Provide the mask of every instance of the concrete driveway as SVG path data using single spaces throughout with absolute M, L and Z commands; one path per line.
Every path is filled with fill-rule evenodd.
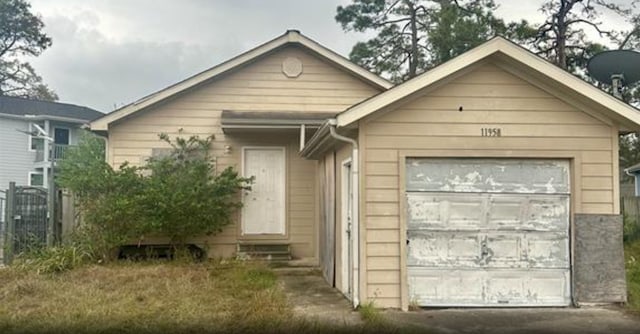
M 384 321 L 379 324 L 364 324 L 358 312 L 353 310 L 342 294 L 328 285 L 317 270 L 283 268 L 277 271 L 288 299 L 297 315 L 327 325 L 339 326 L 338 332 L 349 331 L 364 333 L 388 332 L 393 333 L 526 333 L 584 333 L 588 334 L 613 333 L 617 334 L 640 333 L 640 317 L 631 314 L 619 307 L 545 308 L 485 309 L 424 309 L 416 311 L 406 312 L 395 310 L 387 310 L 381 311 Z
M 384 312 L 385 317 L 397 327 L 406 329 L 423 330 L 429 333 L 595 333 L 614 333 L 618 334 L 627 333 L 640 333 L 640 318 L 630 314 L 618 307 L 602 308 L 588 307 L 590 308 L 554 308 L 492 309 L 455 309 L 423 310 L 410 312 L 388 311 Z

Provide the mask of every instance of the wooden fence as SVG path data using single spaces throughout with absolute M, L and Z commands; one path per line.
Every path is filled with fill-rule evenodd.
M 75 197 L 69 192 L 64 190 L 59 193 L 59 201 L 58 201 L 60 216 L 60 232 L 61 240 L 65 241 L 70 236 L 72 232 L 81 222 L 81 218 L 77 209 L 75 205 Z
M 640 197 L 630 196 L 626 197 L 622 197 L 621 200 L 621 212 L 630 217 L 636 217 L 640 216 Z
M 640 197 L 632 196 L 625 196 L 620 199 L 620 205 L 621 212 L 624 216 L 624 236 L 625 240 L 634 240 L 640 238 Z

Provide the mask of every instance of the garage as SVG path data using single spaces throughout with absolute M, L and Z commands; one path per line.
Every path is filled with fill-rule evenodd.
M 569 232 L 570 194 L 569 160 L 523 159 L 458 159 L 406 158 L 406 165 L 406 258 L 409 302 L 421 306 L 443 307 L 458 306 L 498 306 L 509 307 L 532 306 L 566 306 L 571 304 L 570 236 Z
M 619 134 L 640 131 L 640 111 L 512 43 L 497 37 L 464 54 L 347 109 L 325 123 L 307 143 L 301 153 L 306 159 L 323 159 L 330 150 L 348 149 L 352 159 L 353 200 L 350 209 L 355 218 L 332 215 L 338 230 L 345 226 L 353 226 L 354 261 L 347 265 L 353 272 L 354 304 L 375 303 L 375 307 L 408 309 L 416 306 L 437 307 L 558 307 L 597 303 L 621 303 L 627 300 L 623 246 L 623 218 L 620 212 Z M 342 158 L 336 160 L 334 171 L 342 170 Z

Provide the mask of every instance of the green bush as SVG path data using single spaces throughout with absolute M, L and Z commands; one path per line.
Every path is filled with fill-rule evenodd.
M 168 154 L 148 159 L 144 165 L 139 167 L 123 164 L 117 169 L 112 168 L 104 159 L 105 148 L 103 140 L 89 133 L 84 133 L 77 147 L 70 148 L 61 165 L 58 183 L 61 187 L 71 190 L 74 194 L 83 219 L 75 241 L 76 245 L 90 243 L 81 248 L 91 250 L 92 255 L 106 261 L 113 257 L 115 247 L 143 239 L 145 235 L 156 235 L 169 237 L 174 248 L 183 248 L 190 237 L 219 232 L 230 223 L 233 212 L 242 206 L 236 192 L 249 187 L 252 180 L 240 177 L 232 168 L 227 168 L 219 174 L 215 174 L 215 166 L 209 154 L 213 137 L 202 139 L 197 136 L 186 138 L 177 137 L 173 141 L 166 133 L 158 136 L 171 149 Z
M 231 217 L 234 211 L 242 206 L 236 192 L 246 187 L 252 180 L 240 177 L 232 168 L 228 168 L 215 176 L 215 166 L 209 155 L 213 136 L 204 139 L 194 136 L 187 139 L 179 137 L 172 141 L 167 134 L 161 134 L 159 138 L 171 147 L 171 152 L 166 155 L 150 158 L 144 168 L 149 172 L 145 185 L 142 206 L 146 209 L 143 219 L 146 223 L 145 230 L 169 237 L 174 245 L 183 246 L 189 238 L 200 235 L 219 233 L 223 228 L 231 223 Z
M 68 150 L 65 157 L 61 162 L 59 177 L 56 181 L 61 187 L 71 190 L 74 194 L 83 222 L 76 234 L 74 242 L 84 242 L 91 241 L 91 248 L 95 255 L 105 260 L 109 260 L 114 248 L 130 240 L 134 240 L 144 234 L 144 225 L 140 217 L 141 213 L 140 202 L 144 195 L 144 178 L 141 173 L 141 168 L 122 164 L 119 169 L 115 170 L 104 160 L 104 141 L 88 132 L 82 135 L 79 145 Z

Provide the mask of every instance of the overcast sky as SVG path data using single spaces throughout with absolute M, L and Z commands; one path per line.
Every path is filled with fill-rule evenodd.
M 75 0 L 31 0 L 32 11 L 40 15 L 46 25 L 45 31 L 53 40 L 53 46 L 31 62 L 47 84 L 57 92 L 61 101 L 88 106 L 106 112 L 186 78 L 282 34 L 287 29 L 293 28 L 346 57 L 352 45 L 366 36 L 343 32 L 334 19 L 336 7 L 350 0 Z M 538 11 L 541 0 L 498 0 L 501 6 L 497 15 L 510 20 L 527 19 L 534 22 L 542 20 Z

